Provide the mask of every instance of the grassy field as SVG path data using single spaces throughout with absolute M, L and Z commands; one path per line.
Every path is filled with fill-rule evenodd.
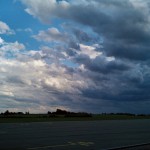
M 53 117 L 46 114 L 31 114 L 27 115 L 18 115 L 10 116 L 12 115 L 8 116 L 0 116 L 0 123 L 14 123 L 31 122 L 41 122 L 58 121 L 86 121 L 103 120 L 121 120 L 138 119 L 150 119 L 150 116 L 148 115 L 127 115 L 111 114 L 105 114 L 91 115 L 91 117 L 85 117 L 81 116 L 83 117 L 78 116 L 74 117 L 67 117 L 63 115 L 61 115 L 53 116 Z

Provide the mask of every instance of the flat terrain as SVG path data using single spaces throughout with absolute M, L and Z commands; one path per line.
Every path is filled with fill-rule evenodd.
M 118 120 L 84 121 L 59 121 L 55 122 L 29 123 L 0 123 L 0 149 L 3 150 L 100 150 L 124 146 L 137 144 L 146 143 L 150 142 L 150 120 L 143 119 L 141 120 Z

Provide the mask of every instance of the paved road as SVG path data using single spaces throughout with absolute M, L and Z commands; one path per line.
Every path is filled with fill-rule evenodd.
M 0 150 L 101 150 L 110 148 L 123 146 L 137 144 L 150 142 L 150 120 L 129 120 L 115 121 L 109 120 L 107 121 L 70 121 L 58 122 L 36 123 L 12 123 L 6 124 L 4 123 L 0 124 Z

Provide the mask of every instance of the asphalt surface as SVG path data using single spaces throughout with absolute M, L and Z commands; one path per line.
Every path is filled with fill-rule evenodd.
M 0 150 L 102 150 L 119 147 L 150 142 L 150 120 L 123 120 L 119 121 L 110 120 L 106 121 L 72 121 L 56 122 L 34 123 L 0 123 Z

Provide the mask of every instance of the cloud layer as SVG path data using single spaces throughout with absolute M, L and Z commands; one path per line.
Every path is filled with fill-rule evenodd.
M 31 38 L 42 45 L 37 49 L 27 49 L 25 43 L 21 43 L 17 41 L 11 42 L 7 42 L 1 36 L 0 41 L 0 77 L 1 81 L 0 96 L 5 100 L 0 102 L 3 109 L 9 108 L 19 110 L 23 109 L 35 112 L 43 112 L 54 109 L 58 107 L 75 111 L 102 112 L 119 112 L 142 113 L 150 113 L 148 108 L 150 105 L 150 96 L 149 92 L 150 86 L 149 82 L 150 74 L 150 54 L 149 50 L 150 30 L 150 21 L 149 14 L 150 4 L 148 1 L 134 0 L 128 0 L 124 1 L 116 0 L 75 0 L 62 1 L 50 0 L 21 0 L 22 3 L 25 8 L 25 12 L 37 19 L 43 24 L 50 27 L 35 32 L 31 29 Z M 0 24 L 0 34 L 8 34 L 11 30 L 7 24 L 1 21 Z

